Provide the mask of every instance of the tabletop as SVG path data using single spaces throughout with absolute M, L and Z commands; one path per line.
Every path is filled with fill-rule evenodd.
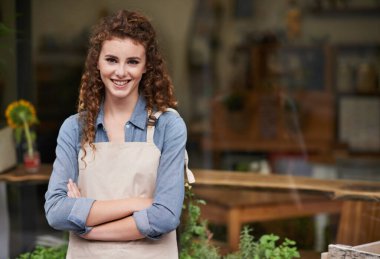
M 245 173 L 228 171 L 195 169 L 193 170 L 196 180 L 195 185 L 206 185 L 225 186 L 245 188 L 257 188 L 302 190 L 307 191 L 316 191 L 329 193 L 336 198 L 345 198 L 371 200 L 380 200 L 380 182 L 363 181 L 355 180 L 346 180 L 338 179 L 334 180 L 326 179 L 319 179 L 308 177 L 275 174 L 263 175 L 256 173 Z
M 0 173 L 0 182 L 25 182 L 34 181 L 45 182 L 49 181 L 50 176 L 52 171 L 52 164 L 42 164 L 37 172 L 26 172 L 24 168 L 20 165 L 13 169 L 7 171 L 3 173 Z
M 344 198 L 372 200 L 380 200 L 380 182 L 363 181 L 355 180 L 346 180 L 338 179 L 334 180 L 328 179 L 319 179 L 308 177 L 275 174 L 263 175 L 256 173 L 245 173 L 229 171 L 200 169 L 193 169 L 196 180 L 195 185 L 207 185 L 224 186 L 244 188 L 290 189 L 293 190 L 316 191 L 328 193 L 332 194 L 336 198 Z M 22 166 L 0 174 L 0 181 L 7 182 L 43 181 L 48 181 L 52 171 L 52 164 L 42 164 L 38 172 L 33 173 L 29 173 L 24 170 Z

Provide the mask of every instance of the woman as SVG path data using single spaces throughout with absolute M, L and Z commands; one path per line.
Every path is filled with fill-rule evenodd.
M 60 130 L 57 142 L 56 157 L 46 197 L 45 209 L 48 222 L 54 229 L 71 230 L 67 258 L 178 258 L 175 230 L 179 223 L 184 195 L 184 162 L 186 138 L 186 126 L 177 113 L 164 111 L 177 106 L 173 94 L 173 86 L 164 66 L 163 60 L 159 52 L 154 29 L 148 20 L 138 13 L 123 10 L 102 20 L 93 30 L 80 88 L 78 113 L 66 119 Z

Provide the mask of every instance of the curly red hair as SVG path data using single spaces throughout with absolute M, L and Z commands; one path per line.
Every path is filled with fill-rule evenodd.
M 100 106 L 105 94 L 105 88 L 100 76 L 97 65 L 102 46 L 104 41 L 114 38 L 118 38 L 122 39 L 129 38 L 143 45 L 146 53 L 146 70 L 139 84 L 139 93 L 144 96 L 146 101 L 148 110 L 156 109 L 162 111 L 169 107 L 175 108 L 177 104 L 173 92 L 173 86 L 162 57 L 160 53 L 154 28 L 146 17 L 138 13 L 124 10 L 120 10 L 114 14 L 106 17 L 101 20 L 99 24 L 95 26 L 90 37 L 89 44 L 89 48 L 85 64 L 85 69 L 81 79 L 78 109 L 82 130 L 81 145 L 88 144 L 94 149 L 93 143 L 95 139 L 95 125 Z

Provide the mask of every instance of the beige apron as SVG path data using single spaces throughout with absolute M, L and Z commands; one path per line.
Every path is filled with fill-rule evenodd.
M 161 153 L 153 142 L 154 126 L 148 126 L 147 133 L 147 142 L 136 142 L 114 143 L 110 142 L 94 143 L 96 147 L 95 153 L 88 146 L 86 149 L 87 154 L 85 158 L 86 168 L 81 158 L 83 153 L 81 149 L 78 157 L 79 169 L 79 173 L 78 184 L 83 197 L 89 197 L 99 200 L 104 200 L 134 197 L 153 197 L 153 193 L 155 189 L 156 177 L 158 167 Z M 176 233 L 173 231 L 162 236 L 160 240 L 150 240 L 146 238 L 134 241 L 118 242 L 90 241 L 83 239 L 71 232 L 70 235 L 67 257 L 71 259 L 88 258 L 103 258 L 107 259 L 132 258 L 140 259 L 147 258 L 178 258 L 178 254 L 176 238 Z M 156 113 L 155 116 L 157 120 L 161 113 Z

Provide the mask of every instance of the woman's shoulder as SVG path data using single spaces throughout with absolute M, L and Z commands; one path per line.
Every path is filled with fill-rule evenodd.
M 173 109 L 169 109 L 162 113 L 162 114 L 159 119 L 159 126 L 164 128 L 167 129 L 177 130 L 186 131 L 186 125 L 183 119 L 177 111 Z
M 79 125 L 79 114 L 77 113 L 75 114 L 73 114 L 66 118 L 62 124 L 62 127 L 67 126 L 74 127 L 78 127 Z
M 76 135 L 76 137 L 79 133 L 80 126 L 79 113 L 71 115 L 65 119 L 61 126 L 60 131 L 60 132 L 72 135 Z

